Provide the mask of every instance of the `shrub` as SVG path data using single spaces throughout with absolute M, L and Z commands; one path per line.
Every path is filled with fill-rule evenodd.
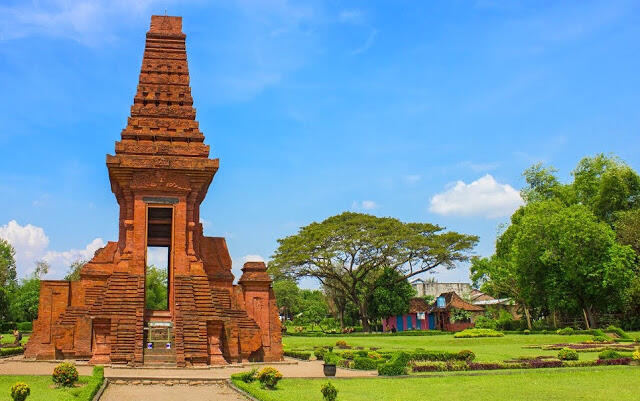
M 284 355 L 298 359 L 305 360 L 309 360 L 311 356 L 311 352 L 297 351 L 284 351 Z
M 523 332 L 523 334 L 528 335 L 530 335 L 530 331 L 529 329 L 525 329 Z
M 601 352 L 600 352 L 598 356 L 600 360 L 618 359 L 623 357 L 623 355 L 616 351 L 611 349 L 607 349 Z
M 608 336 L 604 335 L 593 336 L 593 341 L 596 342 L 602 343 L 606 343 L 610 342 L 611 339 Z
M 505 335 L 501 332 L 490 329 L 482 329 L 474 328 L 472 329 L 468 329 L 458 332 L 454 334 L 454 338 L 468 338 L 489 337 L 501 337 Z
M 635 352 L 633 354 L 633 360 L 638 361 L 640 361 L 640 348 L 637 348 Z
M 338 348 L 345 349 L 351 348 L 347 343 L 345 340 L 340 340 L 336 342 L 336 345 Z
M 476 328 L 493 329 L 493 330 L 497 329 L 497 323 L 495 320 L 485 316 L 480 316 L 476 318 L 475 325 Z
M 376 369 L 378 364 L 375 360 L 365 357 L 356 357 L 354 360 L 354 366 L 353 364 L 354 369 L 363 370 L 374 370 Z
M 403 375 L 407 373 L 407 366 L 411 358 L 411 355 L 405 352 L 396 352 L 393 356 L 387 363 L 381 364 L 378 367 L 378 371 L 379 375 L 386 376 L 394 376 Z
M 0 348 L 0 356 L 5 356 L 16 355 L 24 353 L 24 348 L 22 347 L 11 347 L 7 348 Z
M 573 335 L 575 331 L 572 327 L 566 327 L 562 329 L 558 329 L 556 333 L 560 335 Z
M 339 354 L 342 358 L 343 358 L 352 360 L 354 357 L 354 353 L 351 351 L 344 351 Z
M 569 348 L 564 348 L 558 352 L 558 359 L 567 361 L 570 360 L 575 361 L 573 360 L 578 360 L 579 358 L 578 352 Z
M 378 360 L 382 359 L 382 355 L 377 352 L 373 351 L 367 353 L 367 357 L 371 359 Z
M 73 386 L 78 379 L 78 372 L 76 368 L 73 364 L 65 362 L 60 364 L 55 368 L 52 376 L 54 383 L 59 384 L 57 385 L 68 387 Z
M 338 390 L 329 382 L 326 383 L 321 386 L 321 392 L 325 401 L 335 401 L 337 398 Z
M 357 356 L 364 357 L 368 357 L 368 354 L 369 352 L 365 350 L 359 350 L 355 353 Z
M 462 350 L 458 352 L 458 360 L 462 360 L 465 361 L 470 362 L 474 360 L 476 356 L 471 350 Z
M 283 377 L 281 373 L 276 369 L 272 367 L 265 367 L 258 373 L 257 377 L 261 384 L 263 388 L 272 390 L 276 388 L 277 384 Z
M 16 382 L 11 388 L 11 396 L 14 401 L 24 401 L 30 394 L 30 388 L 27 383 L 21 382 Z
M 324 348 L 319 348 L 314 350 L 314 356 L 315 356 L 317 360 L 323 360 L 324 354 L 328 351 Z
M 17 330 L 22 331 L 20 332 L 25 332 L 29 333 L 33 331 L 33 327 L 32 322 L 19 322 L 21 323 L 17 323 L 16 326 Z
M 324 363 L 328 365 L 337 365 L 340 360 L 340 357 L 334 353 L 330 352 L 326 352 L 324 355 Z
M 623 339 L 630 338 L 630 336 L 620 328 L 612 325 L 610 325 L 605 331 L 608 333 L 612 333 L 616 334 L 619 338 L 625 338 Z
M 250 383 L 256 380 L 257 374 L 257 369 L 255 368 L 249 371 L 233 374 L 231 375 L 231 379 L 234 380 L 238 380 L 242 381 L 246 383 Z

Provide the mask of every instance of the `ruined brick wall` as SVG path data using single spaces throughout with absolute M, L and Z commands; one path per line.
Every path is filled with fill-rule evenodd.
M 82 268 L 80 282 L 42 281 L 39 312 L 25 356 L 43 359 L 68 358 L 89 359 L 94 363 L 125 363 L 135 365 L 144 364 L 144 326 L 149 318 L 145 306 L 145 279 L 149 208 L 158 205 L 171 210 L 170 261 L 169 312 L 160 316 L 174 324 L 176 361 L 179 366 L 252 360 L 276 361 L 282 358 L 280 327 L 275 300 L 264 265 L 246 264 L 239 286 L 234 286 L 230 258 L 224 238 L 203 236 L 199 210 L 219 165 L 218 159 L 209 159 L 209 149 L 199 128 L 190 88 L 185 39 L 181 17 L 152 16 L 150 29 L 147 34 L 139 82 L 127 124 L 115 146 L 115 155 L 106 155 L 112 190 L 120 207 L 118 240 L 97 251 L 93 259 Z

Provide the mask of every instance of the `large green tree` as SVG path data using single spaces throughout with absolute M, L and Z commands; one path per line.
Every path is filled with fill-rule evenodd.
M 285 317 L 290 320 L 300 311 L 302 300 L 299 287 L 295 281 L 287 279 L 282 280 L 273 281 L 273 288 L 276 299 L 277 306 L 282 312 Z
M 167 269 L 158 268 L 153 265 L 147 267 L 145 287 L 146 308 L 152 310 L 168 310 L 168 278 Z
M 370 295 L 369 306 L 369 315 L 371 319 L 381 319 L 396 315 L 402 315 L 408 313 L 411 298 L 416 295 L 416 291 L 408 281 L 396 270 L 386 268 L 377 280 L 376 287 Z
M 379 286 L 378 279 L 387 268 L 399 272 L 398 280 L 404 280 L 415 275 L 429 271 L 441 266 L 448 268 L 455 268 L 457 262 L 469 260 L 469 253 L 478 241 L 478 237 L 454 232 L 445 232 L 443 228 L 429 223 L 404 223 L 394 218 L 373 216 L 359 213 L 346 212 L 327 219 L 320 223 L 313 223 L 300 229 L 297 234 L 278 240 L 279 246 L 272 258 L 272 262 L 278 270 L 299 277 L 313 277 L 319 280 L 324 287 L 346 294 L 357 307 L 365 331 L 370 331 L 369 300 L 371 295 Z
M 3 287 L 16 282 L 17 277 L 15 255 L 15 251 L 11 244 L 7 240 L 0 238 L 0 286 Z
M 17 283 L 16 280 L 17 275 L 16 270 L 15 251 L 9 242 L 1 238 L 0 239 L 0 319 L 5 320 L 10 320 L 10 313 L 9 309 L 12 292 Z

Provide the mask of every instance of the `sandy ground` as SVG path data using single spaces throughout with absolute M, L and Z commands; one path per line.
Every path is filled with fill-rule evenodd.
M 102 401 L 172 401 L 181 399 L 186 400 L 213 401 L 247 401 L 247 398 L 241 396 L 224 384 L 198 385 L 199 386 L 181 385 L 168 386 L 162 385 L 118 385 L 110 384 L 100 399 Z
M 269 365 L 268 363 L 241 367 L 233 367 L 202 369 L 159 369 L 137 368 L 105 368 L 105 376 L 109 378 L 130 378 L 134 377 L 147 378 L 175 378 L 212 379 L 224 379 L 229 378 L 231 374 L 246 371 L 255 367 L 259 369 L 265 366 L 273 366 L 279 370 L 285 377 L 298 377 L 309 378 L 324 377 L 322 361 L 295 361 L 298 363 Z M 343 369 L 338 368 L 336 377 L 366 377 L 377 376 L 377 371 L 362 371 Z M 293 360 L 287 359 L 287 361 L 295 362 Z
M 43 361 L 33 362 L 26 362 L 21 359 L 11 358 L 9 359 L 4 359 L 0 360 L 0 375 L 51 375 L 54 369 L 60 362 L 47 362 Z M 79 373 L 81 375 L 87 376 L 92 374 L 93 367 L 86 365 L 76 365 Z
M 265 366 L 274 366 L 286 377 L 300 377 L 309 378 L 324 377 L 322 361 L 298 361 L 287 358 L 287 364 L 253 364 L 249 366 L 235 367 L 189 368 L 181 369 L 151 368 L 105 367 L 105 378 L 133 378 L 204 379 L 228 379 L 231 374 L 246 371 L 254 367 L 259 369 Z M 50 375 L 55 367 L 59 362 L 33 361 L 25 361 L 20 358 L 0 359 L 0 375 Z M 359 371 L 338 368 L 336 377 L 366 377 L 377 376 L 377 371 Z M 86 365 L 77 365 L 80 375 L 90 375 L 93 367 Z

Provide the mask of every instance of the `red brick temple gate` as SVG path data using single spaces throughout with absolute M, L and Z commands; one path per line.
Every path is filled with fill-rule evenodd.
M 115 147 L 115 155 L 106 155 L 111 187 L 120 207 L 118 242 L 108 242 L 82 269 L 80 281 L 41 281 L 39 315 L 24 356 L 40 359 L 88 359 L 93 363 L 118 363 L 138 365 L 155 361 L 174 362 L 179 366 L 247 361 L 277 361 L 282 359 L 281 328 L 270 280 L 263 262 L 245 263 L 238 285 L 234 285 L 230 258 L 224 238 L 204 236 L 199 214 L 200 207 L 219 165 L 219 159 L 209 159 L 209 147 L 199 129 L 190 88 L 185 42 L 181 17 L 152 16 L 147 38 L 138 86 L 128 123 Z M 165 247 L 168 255 L 168 309 L 161 311 L 147 310 L 145 306 L 145 279 L 149 246 Z

